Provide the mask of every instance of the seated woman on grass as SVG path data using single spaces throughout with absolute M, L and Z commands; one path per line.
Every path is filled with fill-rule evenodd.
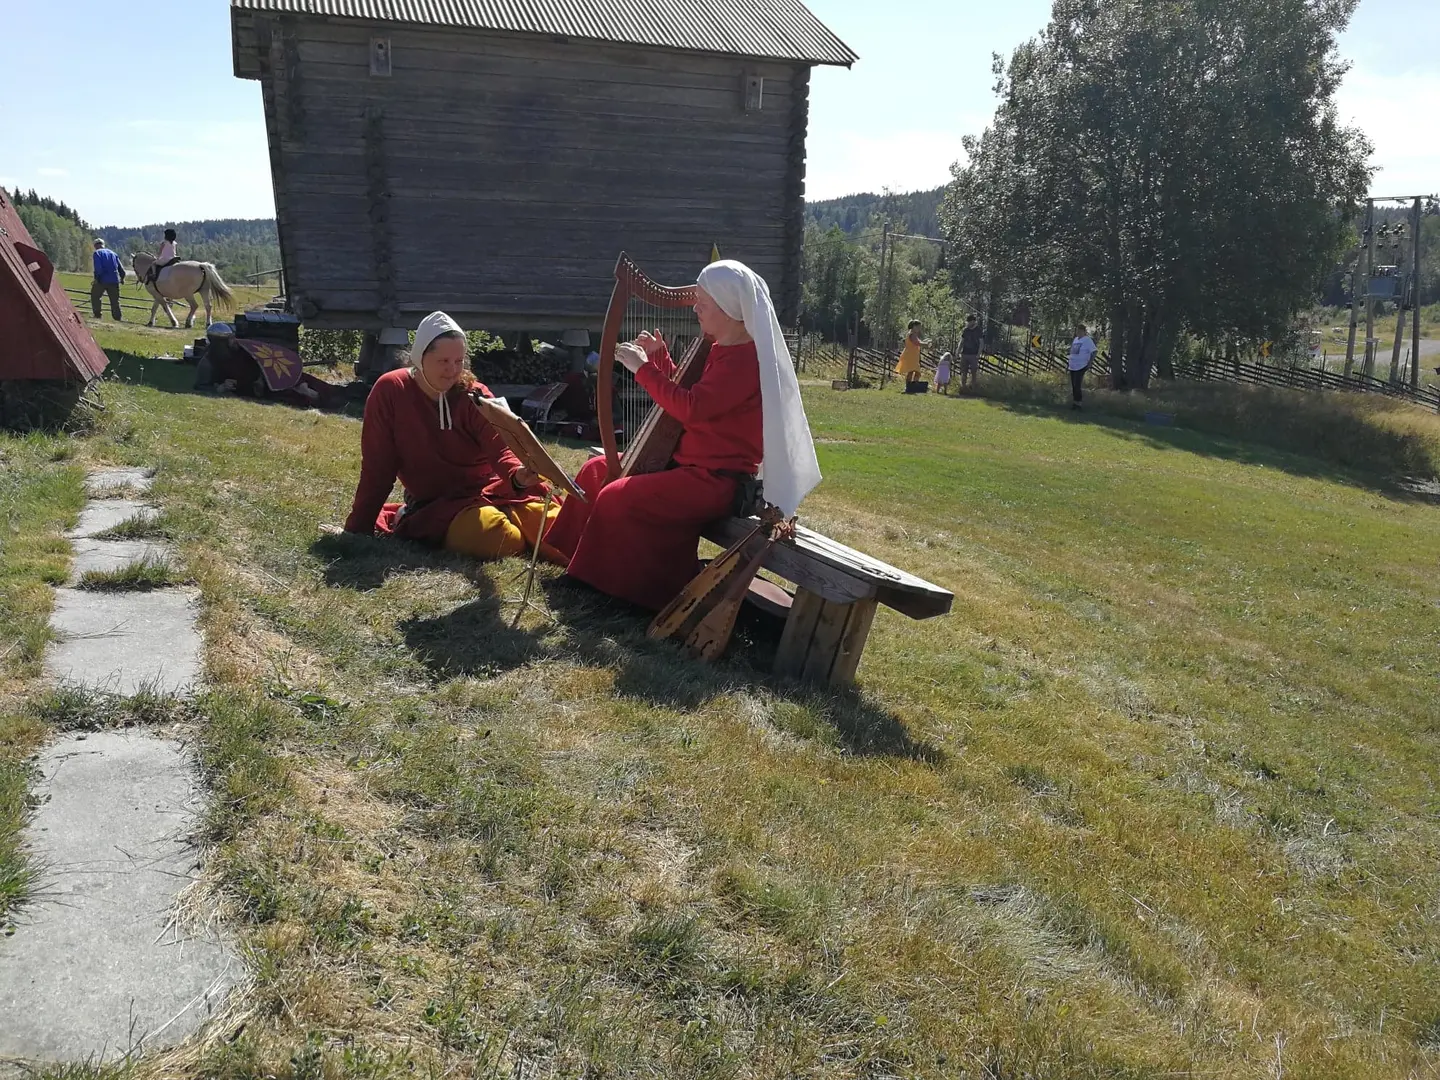
M 545 540 L 570 558 L 568 575 L 603 592 L 651 610 L 660 610 L 681 592 L 698 571 L 698 541 L 705 525 L 732 513 L 740 483 L 764 469 L 765 498 L 790 516 L 821 477 L 793 366 L 764 280 L 738 261 L 718 261 L 700 273 L 694 310 L 703 333 L 713 341 L 702 377 L 688 390 L 670 381 L 675 365 L 659 332 L 618 346 L 616 356 L 660 407 L 685 426 L 668 471 L 619 478 L 608 484 L 605 458 L 592 458 L 575 479 L 589 501 L 568 500 Z
M 482 558 L 497 558 L 527 552 L 539 534 L 543 509 L 541 481 L 515 457 L 469 395 L 472 391 L 494 396 L 465 369 L 467 346 L 464 331 L 443 311 L 427 315 L 418 328 L 407 367 L 381 375 L 370 392 L 363 416 L 361 474 L 345 529 L 348 533 L 394 535 Z M 398 476 L 406 495 L 403 503 L 385 503 Z M 563 565 L 566 560 L 547 543 L 542 544 L 541 555 Z

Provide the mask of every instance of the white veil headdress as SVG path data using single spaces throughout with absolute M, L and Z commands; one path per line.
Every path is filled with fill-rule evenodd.
M 709 264 L 698 276 L 698 285 L 732 318 L 743 322 L 757 349 L 762 394 L 764 499 L 778 507 L 787 518 L 794 516 L 801 501 L 822 479 L 794 368 L 765 280 L 743 264 L 729 259 Z
M 422 359 L 425 351 L 437 337 L 450 332 L 457 332 L 463 335 L 464 331 L 454 319 L 444 312 L 436 311 L 425 317 L 420 323 L 416 331 L 414 342 L 409 352 L 409 364 L 415 377 L 431 392 L 436 392 L 436 388 L 429 383 L 423 372 Z M 449 430 L 453 428 L 453 421 L 447 394 L 440 394 L 437 403 L 440 430 Z

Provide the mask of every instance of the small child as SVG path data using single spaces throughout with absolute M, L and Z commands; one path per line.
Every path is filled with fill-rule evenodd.
M 951 378 L 951 353 L 945 351 L 940 358 L 937 367 L 935 377 L 935 386 L 938 392 L 948 395 L 948 388 Z

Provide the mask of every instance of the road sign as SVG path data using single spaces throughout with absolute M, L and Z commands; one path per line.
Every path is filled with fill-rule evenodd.
M 1042 341 L 1041 336 L 1037 334 L 1033 334 L 1030 339 L 1032 347 L 1038 349 L 1042 347 Z
M 1270 341 L 1264 341 L 1260 347 L 1260 356 L 1267 359 L 1271 357 L 1273 343 Z

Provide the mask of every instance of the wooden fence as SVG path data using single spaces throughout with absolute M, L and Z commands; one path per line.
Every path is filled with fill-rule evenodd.
M 1175 364 L 1174 378 L 1184 380 L 1245 383 L 1314 392 L 1325 391 L 1370 392 L 1404 400 L 1440 413 L 1440 386 L 1412 386 L 1355 373 L 1349 376 L 1301 366 L 1213 360 Z M 794 337 L 791 351 L 802 374 L 850 380 L 854 385 L 883 385 L 893 377 L 899 354 L 893 351 L 858 348 L 851 350 L 815 339 Z M 1062 374 L 1068 370 L 1068 354 L 1056 348 L 1035 349 L 1006 345 L 986 351 L 979 364 L 982 370 L 993 375 L 1024 376 Z M 1091 374 L 1109 380 L 1110 354 L 1102 351 L 1092 359 Z M 922 371 L 932 379 L 941 352 L 934 348 L 922 351 Z
M 86 312 L 91 312 L 91 295 L 88 289 L 82 289 L 66 286 L 63 290 L 79 310 Z M 143 313 L 147 319 L 152 306 L 149 300 L 142 301 L 122 294 L 120 298 L 121 311 Z M 108 318 L 110 311 L 109 296 L 102 294 L 101 301 L 102 312 Z

